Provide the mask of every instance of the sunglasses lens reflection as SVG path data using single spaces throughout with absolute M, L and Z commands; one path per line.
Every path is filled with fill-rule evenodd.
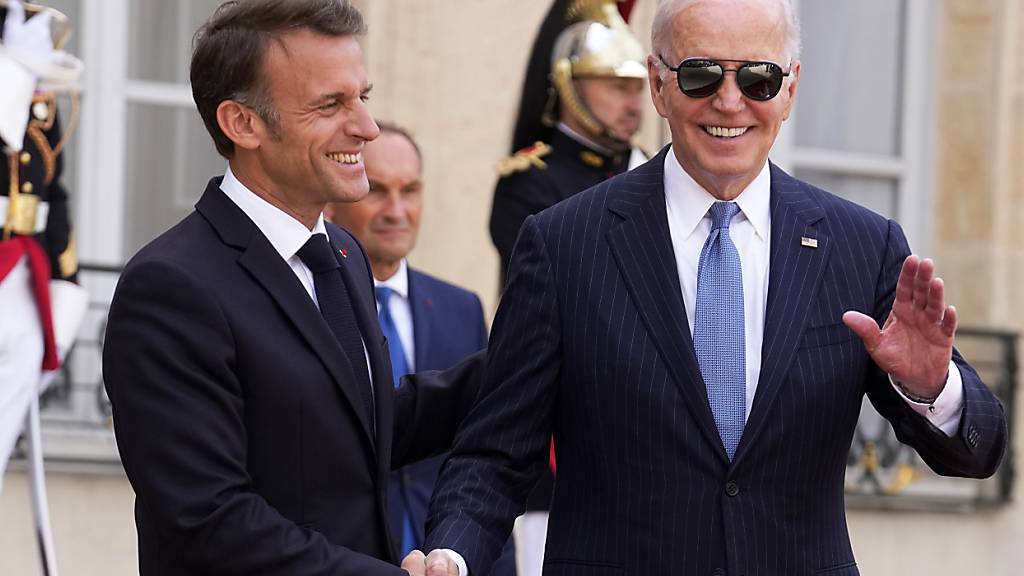
M 746 64 L 739 68 L 737 75 L 737 81 L 742 92 L 750 98 L 761 101 L 768 100 L 777 95 L 781 87 L 783 75 L 780 68 L 773 64 L 764 62 Z
M 680 67 L 677 74 L 679 85 L 683 93 L 691 97 L 700 98 L 710 96 L 716 92 L 723 79 L 724 72 L 722 66 L 710 61 L 695 60 L 684 62 Z

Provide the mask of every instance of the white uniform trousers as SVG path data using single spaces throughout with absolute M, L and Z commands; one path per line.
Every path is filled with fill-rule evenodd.
M 7 276 L 0 281 L 0 491 L 3 484 L 3 473 L 16 441 L 23 428 L 32 396 L 39 393 L 44 345 L 41 323 L 31 282 L 31 272 L 27 263 L 27 256 L 23 256 Z

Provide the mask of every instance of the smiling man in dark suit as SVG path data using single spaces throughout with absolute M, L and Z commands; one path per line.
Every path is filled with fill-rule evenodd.
M 952 345 L 957 319 L 930 262 L 911 255 L 899 224 L 791 177 L 768 161 L 769 151 L 793 106 L 800 75 L 798 24 L 789 0 L 665 0 L 655 16 L 648 67 L 652 99 L 671 129 L 672 142 L 649 162 L 526 220 L 513 255 L 508 284 L 492 330 L 483 398 L 460 431 L 432 502 L 426 546 L 450 548 L 462 556 L 471 573 L 487 570 L 546 460 L 548 439 L 553 432 L 559 461 L 545 559 L 545 574 L 858 575 L 845 520 L 843 485 L 846 458 L 864 395 L 938 474 L 981 478 L 996 471 L 1007 443 L 1006 420 L 999 402 Z M 451 553 L 436 551 L 428 555 L 428 574 L 455 570 Z
M 219 152 L 229 160 L 226 175 L 212 179 L 192 214 L 144 248 L 125 267 L 111 305 L 102 363 L 122 462 L 135 491 L 140 574 L 400 575 L 386 518 L 388 474 L 393 467 L 444 451 L 476 392 L 473 375 L 480 363 L 467 363 L 444 375 L 433 373 L 406 380 L 396 391 L 385 340 L 377 323 L 370 264 L 355 238 L 321 217 L 327 202 L 356 202 L 368 193 L 361 151 L 379 132 L 364 102 L 370 89 L 356 37 L 363 29 L 361 15 L 345 0 L 242 0 L 224 3 L 197 35 L 191 73 L 194 100 Z M 422 559 L 408 571 L 423 573 Z

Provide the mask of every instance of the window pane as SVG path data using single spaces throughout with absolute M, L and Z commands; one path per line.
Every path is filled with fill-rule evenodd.
M 895 179 L 845 175 L 813 170 L 799 170 L 794 171 L 794 176 L 839 196 L 866 207 L 884 216 L 891 218 L 897 218 L 898 201 L 897 197 L 898 183 Z
M 129 77 L 135 79 L 176 83 L 188 83 L 188 71 L 191 54 L 192 38 L 197 28 L 210 17 L 222 0 L 182 0 L 170 2 L 163 0 L 133 0 L 129 3 L 130 32 L 128 62 Z
M 802 68 L 796 107 L 796 142 L 798 146 L 833 149 L 895 156 L 899 155 L 903 30 L 905 0 L 859 0 L 855 2 L 811 1 L 800 2 L 803 40 Z
M 138 249 L 192 211 L 210 178 L 224 173 L 226 161 L 216 153 L 214 146 L 198 114 L 192 109 L 139 104 L 129 104 L 127 112 L 127 138 L 125 212 L 125 254 L 134 254 Z

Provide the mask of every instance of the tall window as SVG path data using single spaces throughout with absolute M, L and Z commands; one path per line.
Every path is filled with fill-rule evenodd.
M 803 29 L 802 72 L 795 113 L 776 153 L 795 176 L 900 221 L 917 251 L 927 249 L 928 200 L 932 183 L 929 143 L 931 139 L 933 104 L 927 93 L 928 71 L 936 19 L 935 4 L 926 0 L 869 0 L 824 2 L 805 0 L 797 2 Z
M 192 35 L 220 3 L 216 0 L 193 0 L 173 2 L 162 0 L 135 0 L 129 3 L 129 42 L 126 89 L 124 199 L 124 254 L 131 254 L 190 212 L 210 177 L 223 173 L 225 162 L 217 153 L 195 109 L 189 86 L 189 68 Z

